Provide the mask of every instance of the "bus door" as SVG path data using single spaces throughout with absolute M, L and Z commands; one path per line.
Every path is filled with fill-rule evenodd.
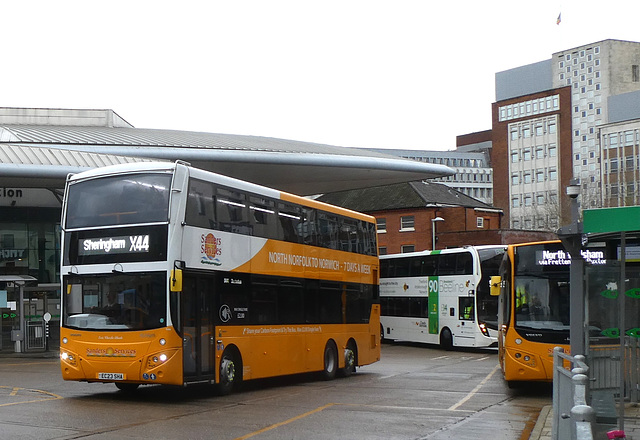
M 181 316 L 183 343 L 183 365 L 185 381 L 211 378 L 214 374 L 214 355 L 215 341 L 213 315 L 214 307 L 213 303 L 214 299 L 213 292 L 214 283 L 212 278 L 208 277 L 185 274 L 183 282 L 183 291 L 181 297 Z
M 457 341 L 457 345 L 466 346 L 474 346 L 476 333 L 477 332 L 475 318 L 475 296 L 466 295 L 458 297 L 458 325 L 459 331 Z

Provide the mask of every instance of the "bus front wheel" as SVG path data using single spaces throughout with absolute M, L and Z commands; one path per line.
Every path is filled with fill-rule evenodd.
M 441 332 L 440 337 L 440 345 L 442 349 L 447 350 L 452 350 L 453 346 L 453 337 L 451 332 L 448 328 L 444 328 Z
M 139 384 L 133 383 L 126 383 L 116 382 L 115 385 L 118 389 L 124 392 L 129 393 L 136 391 L 139 386 Z
M 234 388 L 241 379 L 239 375 L 241 373 L 239 361 L 236 353 L 232 350 L 226 349 L 223 353 L 220 363 L 218 390 L 219 394 L 224 395 L 230 394 Z
M 335 343 L 331 340 L 329 340 L 326 345 L 324 351 L 324 367 L 322 375 L 324 380 L 331 380 L 335 378 L 337 372 L 338 366 L 338 356 L 337 349 Z

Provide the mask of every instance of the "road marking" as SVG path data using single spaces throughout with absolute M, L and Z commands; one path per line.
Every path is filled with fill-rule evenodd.
M 17 396 L 19 391 L 35 392 L 36 393 L 44 394 L 46 397 L 39 399 L 0 404 L 0 407 L 21 404 L 41 402 L 45 401 L 52 400 L 62 399 L 64 397 L 46 391 L 34 389 L 28 389 L 17 387 L 4 386 L 0 386 L 0 388 L 6 388 L 12 390 L 9 395 L 14 397 Z
M 466 402 L 475 395 L 488 380 L 495 374 L 499 367 L 497 364 L 492 371 L 475 387 L 472 391 L 454 405 L 449 408 L 449 410 L 455 410 Z
M 474 360 L 477 361 L 483 361 L 491 358 L 488 356 L 485 357 L 484 357 Z
M 441 356 L 433 358 L 433 360 L 437 360 L 446 359 L 450 356 L 447 355 L 442 355 L 444 356 Z
M 427 410 L 435 412 L 448 411 L 457 411 L 463 413 L 474 413 L 474 411 L 467 410 L 463 410 L 435 408 L 407 407 L 377 405 L 357 404 L 339 403 L 330 403 L 284 421 L 266 427 L 237 438 L 233 440 L 245 440 L 255 436 L 288 424 L 324 410 L 333 406 L 348 406 L 369 408 L 382 409 L 399 410 L 408 411 L 406 410 L 423 411 Z
M 328 404 L 317 408 L 313 410 L 289 419 L 279 423 L 274 424 L 257 431 L 253 432 L 241 437 L 234 440 L 244 440 L 253 437 L 257 435 L 290 423 L 308 416 L 315 413 L 322 411 L 325 409 L 335 405 L 333 402 Z

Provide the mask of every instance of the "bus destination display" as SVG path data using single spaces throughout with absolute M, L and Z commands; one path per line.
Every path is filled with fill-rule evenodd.
M 149 234 L 144 235 L 121 236 L 94 238 L 87 238 L 79 239 L 78 255 L 82 256 L 95 255 L 120 254 L 141 253 L 149 253 Z

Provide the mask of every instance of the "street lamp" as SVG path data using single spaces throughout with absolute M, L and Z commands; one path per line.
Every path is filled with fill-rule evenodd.
M 436 250 L 436 222 L 443 222 L 444 218 L 438 216 L 432 219 L 431 218 L 432 226 L 432 250 Z

